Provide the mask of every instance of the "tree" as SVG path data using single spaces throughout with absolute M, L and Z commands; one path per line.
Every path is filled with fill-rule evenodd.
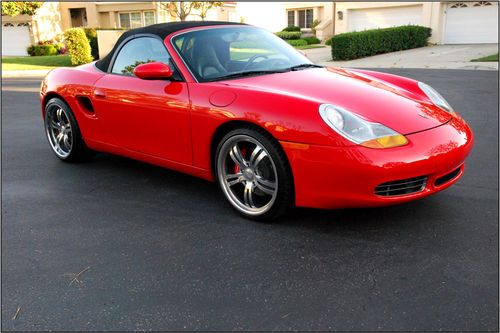
M 43 2 L 25 1 L 2 1 L 2 15 L 13 16 L 21 15 L 25 14 L 31 16 L 35 14 L 36 10 L 42 6 Z
M 208 2 L 195 2 L 195 4 L 194 8 L 198 10 L 199 10 L 199 12 L 198 16 L 204 21 L 206 17 L 209 10 L 213 8 L 220 7 L 225 3 L 223 2 L 219 2 L 212 1 Z
M 171 1 L 167 3 L 160 3 L 161 8 L 162 8 L 166 10 L 170 13 L 170 15 L 180 19 L 179 20 L 181 21 L 185 21 L 186 19 L 190 14 L 192 10 L 195 6 L 197 2 L 189 2 L 181 1 L 177 2 L 175 1 Z
M 208 1 L 210 2 L 188 1 L 171 1 L 166 3 L 160 2 L 161 7 L 169 12 L 171 16 L 177 17 L 180 21 L 185 21 L 186 19 L 191 13 L 193 9 L 199 10 L 199 15 L 203 21 L 206 18 L 207 14 L 210 9 L 222 6 L 224 2 Z

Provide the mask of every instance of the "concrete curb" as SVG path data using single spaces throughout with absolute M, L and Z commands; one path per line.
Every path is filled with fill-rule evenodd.
M 43 77 L 51 70 L 47 69 L 49 70 L 28 70 L 8 71 L 2 71 L 2 78 L 12 78 L 33 77 Z
M 462 70 L 498 70 L 498 62 L 471 62 L 449 63 L 445 63 L 423 64 L 419 65 L 409 64 L 380 64 L 365 62 L 357 61 L 338 62 L 333 61 L 329 62 L 319 62 L 317 63 L 324 66 L 339 67 L 366 68 L 388 68 L 411 69 L 439 69 Z

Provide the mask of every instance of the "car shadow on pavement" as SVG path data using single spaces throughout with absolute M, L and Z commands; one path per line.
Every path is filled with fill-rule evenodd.
M 100 190 L 102 195 L 109 196 L 122 196 L 127 199 L 127 193 L 133 193 L 128 200 L 139 200 L 151 203 L 159 208 L 168 205 L 179 208 L 179 214 L 189 214 L 183 218 L 196 218 L 203 214 L 209 219 L 217 223 L 227 224 L 236 223 L 252 223 L 258 228 L 272 228 L 278 226 L 282 228 L 306 229 L 313 232 L 342 234 L 343 233 L 370 231 L 382 231 L 386 229 L 399 230 L 409 228 L 412 224 L 421 222 L 432 223 L 432 214 L 439 213 L 440 207 L 432 197 L 413 202 L 398 205 L 375 208 L 341 209 L 332 210 L 301 208 L 292 209 L 287 215 L 276 220 L 271 223 L 261 223 L 248 220 L 240 216 L 225 200 L 216 183 L 211 182 L 178 172 L 118 156 L 99 153 L 90 161 L 82 165 L 92 173 L 106 182 Z

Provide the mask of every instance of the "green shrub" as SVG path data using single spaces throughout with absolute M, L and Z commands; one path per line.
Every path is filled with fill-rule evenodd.
M 58 54 L 58 50 L 57 49 L 54 45 L 48 44 L 43 46 L 45 56 L 56 55 Z
M 320 44 L 321 42 L 318 38 L 314 37 L 305 37 L 301 39 L 305 40 L 309 45 L 312 44 Z
M 86 36 L 89 41 L 89 45 L 90 43 L 92 57 L 95 59 L 99 59 L 99 53 L 98 46 L 97 33 L 95 28 L 83 28 Z
M 69 28 L 64 33 L 64 37 L 69 55 L 70 55 L 71 61 L 73 65 L 78 65 L 88 63 L 93 60 L 91 53 L 91 48 L 88 40 L 83 29 L 81 28 Z
M 301 35 L 301 32 L 294 32 L 283 31 L 275 33 L 277 36 L 285 40 L 293 40 L 300 39 Z
M 27 50 L 28 55 L 33 56 L 35 56 L 35 45 L 32 45 L 28 46 L 26 50 Z
M 426 27 L 418 26 L 403 26 L 390 28 L 367 30 L 358 32 L 342 33 L 331 38 L 332 52 L 332 56 L 333 60 L 349 60 L 385 53 L 414 48 L 426 46 L 427 41 L 431 34 L 431 29 Z
M 298 46 L 303 46 L 308 45 L 308 42 L 304 39 L 296 39 L 294 40 L 286 40 L 286 42 L 295 47 Z
M 52 41 L 40 41 L 35 45 L 31 45 L 27 47 L 27 53 L 31 56 L 41 56 L 54 55 L 61 54 L 62 50 L 64 49 L 62 44 L 60 43 L 56 43 Z
M 40 45 L 36 45 L 35 47 L 34 45 L 34 55 L 37 56 L 43 56 L 45 51 L 45 50 L 44 46 Z
M 301 28 L 297 26 L 289 26 L 285 28 L 281 31 L 288 32 L 300 32 L 301 30 Z
M 330 38 L 325 41 L 325 45 L 331 46 L 332 44 L 332 38 Z

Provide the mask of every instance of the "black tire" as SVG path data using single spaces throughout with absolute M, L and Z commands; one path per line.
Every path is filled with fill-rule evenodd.
M 62 100 L 58 98 L 52 98 L 47 103 L 45 107 L 44 127 L 45 127 L 46 136 L 54 154 L 61 160 L 65 162 L 80 162 L 89 159 L 94 153 L 88 148 L 82 138 L 78 124 L 70 107 Z M 52 133 L 50 123 L 54 114 L 58 109 L 62 109 L 63 113 L 63 122 L 69 122 L 69 130 L 71 134 L 71 146 L 68 150 L 68 152 L 62 150 L 58 150 L 53 143 L 54 137 L 51 138 Z M 64 145 L 67 149 L 68 146 Z
M 294 205 L 294 193 L 293 178 L 290 166 L 287 158 L 282 148 L 277 141 L 268 133 L 256 127 L 250 126 L 232 130 L 223 137 L 220 141 L 217 148 L 214 160 L 214 171 L 219 187 L 229 203 L 238 213 L 246 218 L 258 221 L 271 221 L 286 214 Z M 274 198 L 263 211 L 258 213 L 245 211 L 237 201 L 229 191 L 235 185 L 229 185 L 228 177 L 236 175 L 229 175 L 223 171 L 227 167 L 228 161 L 232 164 L 229 151 L 234 144 L 239 144 L 238 142 L 246 143 L 246 141 L 237 141 L 241 138 L 248 138 L 251 140 L 250 145 L 258 143 L 265 152 L 265 157 L 260 159 L 256 158 L 258 164 L 268 164 L 267 169 L 272 169 L 273 172 L 270 177 L 275 182 L 277 190 L 267 196 Z M 258 181 L 255 178 L 263 179 L 257 169 L 261 166 L 256 166 L 255 173 L 253 181 L 245 179 L 241 182 L 244 188 L 249 181 L 257 185 Z M 247 159 L 250 166 L 253 157 L 242 155 Z M 258 194 L 259 189 L 254 185 L 252 192 Z M 244 174 L 243 170 L 237 169 L 240 174 Z M 253 155 L 249 151 L 246 155 Z M 264 196 L 267 194 L 259 192 Z M 250 206 L 246 209 L 253 209 Z M 250 200 L 253 205 L 254 200 Z M 245 197 L 244 202 L 248 201 Z M 234 166 L 238 168 L 235 162 Z M 258 152 L 255 156 L 260 155 Z M 249 197 L 253 196 L 249 193 Z

